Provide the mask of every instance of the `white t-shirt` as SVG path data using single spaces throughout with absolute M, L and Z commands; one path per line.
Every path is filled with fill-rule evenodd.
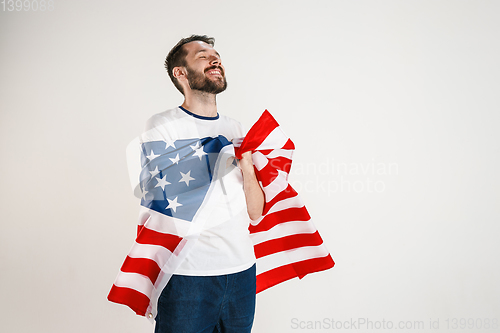
M 174 274 L 204 276 L 235 273 L 251 267 L 255 262 L 255 257 L 252 243 L 249 236 L 248 226 L 250 221 L 247 212 L 241 171 L 230 158 L 226 164 L 227 171 L 221 179 L 222 194 L 210 208 L 209 216 L 203 224 L 202 230 L 196 242 L 186 255 L 185 259 L 176 270 Z M 180 107 L 178 107 L 155 115 L 148 120 L 143 140 L 152 141 L 163 141 L 167 143 L 185 142 L 191 140 L 213 138 L 223 136 L 222 140 L 230 141 L 244 136 L 244 132 L 240 123 L 226 116 L 204 117 L 192 113 Z M 234 158 L 234 149 L 231 145 L 227 145 L 228 150 Z M 184 207 L 178 205 L 179 212 Z M 191 176 L 185 176 L 188 182 Z

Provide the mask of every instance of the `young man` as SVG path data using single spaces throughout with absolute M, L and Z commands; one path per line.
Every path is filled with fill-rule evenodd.
M 194 153 L 187 155 L 184 165 L 188 165 L 185 170 L 176 171 L 179 155 L 171 158 L 173 169 L 164 169 L 149 190 L 162 191 L 169 205 L 162 208 L 178 221 L 184 218 L 182 209 L 198 218 L 202 215 L 206 215 L 195 242 L 189 249 L 159 296 L 155 329 L 156 333 L 173 332 L 251 332 L 255 308 L 255 258 L 248 230 L 249 222 L 260 217 L 264 204 L 264 195 L 255 175 L 250 151 L 245 153 L 239 162 L 234 161 L 234 150 L 231 143 L 233 139 L 243 137 L 244 133 L 239 123 L 218 113 L 215 96 L 226 89 L 227 85 L 224 68 L 219 54 L 214 48 L 214 39 L 206 36 L 194 35 L 180 41 L 169 53 L 164 64 L 174 85 L 185 97 L 181 106 L 155 115 L 148 121 L 146 131 L 150 142 L 164 141 L 167 148 L 180 150 L 194 140 L 200 142 L 189 147 Z M 204 158 L 212 177 L 218 177 L 220 190 L 209 188 L 205 194 L 211 201 L 210 205 L 202 205 L 193 210 L 188 203 L 200 195 L 191 186 L 202 177 L 194 168 L 200 168 L 191 163 L 201 162 Z M 168 194 L 169 186 L 181 186 L 178 191 L 183 193 L 174 197 Z M 157 155 L 146 149 L 147 161 Z M 232 154 L 232 156 L 221 162 L 221 154 Z
M 140 186 L 134 186 L 141 195 L 141 204 L 137 237 L 118 274 L 108 296 L 108 300 L 128 306 L 138 314 L 156 321 L 155 332 L 250 332 L 253 323 L 256 293 L 293 278 L 332 268 L 334 263 L 298 194 L 290 186 L 287 181 L 294 144 L 283 132 L 269 112 L 265 111 L 235 151 L 232 141 L 245 135 L 239 123 L 217 113 L 216 95 L 226 89 L 225 71 L 219 55 L 214 48 L 214 39 L 206 36 L 193 35 L 180 41 L 168 54 L 165 65 L 174 85 L 185 96 L 182 106 L 154 115 L 149 121 L 138 145 L 141 155 Z M 252 151 L 257 164 L 258 176 L 264 186 L 263 192 L 254 172 Z M 264 191 L 268 199 L 264 210 Z M 255 261 L 260 265 L 256 277 Z M 236 152 L 241 159 L 235 162 Z

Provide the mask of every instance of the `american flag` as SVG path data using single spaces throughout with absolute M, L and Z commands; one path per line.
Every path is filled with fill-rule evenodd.
M 212 185 L 235 165 L 233 159 L 236 147 L 236 157 L 240 157 L 243 152 L 251 150 L 258 178 L 263 188 L 266 200 L 263 216 L 256 221 L 252 221 L 249 229 L 257 261 L 257 293 L 286 280 L 333 267 L 334 263 L 315 227 L 310 220 L 310 216 L 300 198 L 287 182 L 294 146 L 291 140 L 283 133 L 267 109 L 243 140 L 235 140 L 234 145 L 223 136 L 189 140 L 163 141 L 150 141 L 141 143 L 141 215 L 139 221 L 137 238 L 124 262 L 108 296 L 108 300 L 128 306 L 139 315 L 155 318 L 157 312 L 156 305 L 160 294 L 171 276 L 182 261 L 201 231 L 213 204 L 220 196 L 221 186 Z
M 332 268 L 334 263 L 319 234 L 301 198 L 288 182 L 288 175 L 291 169 L 292 155 L 295 148 L 293 143 L 290 139 L 281 129 L 277 122 L 270 113 L 266 110 L 249 131 L 243 140 L 235 142 L 236 158 L 241 158 L 241 154 L 251 150 L 257 177 L 265 193 L 265 203 L 263 215 L 257 221 L 252 221 L 249 229 L 257 261 L 257 293 L 294 277 L 301 278 L 308 274 Z
M 127 305 L 139 315 L 151 317 L 156 317 L 156 306 L 159 295 L 199 235 L 215 203 L 220 196 L 221 187 L 211 186 L 229 170 L 228 163 L 235 167 L 233 145 L 223 136 L 198 139 L 183 139 L 170 142 L 162 141 L 147 141 L 141 143 L 141 162 L 142 170 L 140 174 L 141 202 L 141 211 L 136 239 L 120 270 L 108 296 L 109 301 Z

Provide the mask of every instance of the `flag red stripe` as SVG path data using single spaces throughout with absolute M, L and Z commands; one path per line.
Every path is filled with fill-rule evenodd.
M 278 171 L 271 168 L 270 167 L 269 169 L 267 165 L 260 171 L 256 172 L 256 177 L 259 182 L 261 182 L 263 187 L 267 187 L 278 175 Z M 267 171 L 267 172 L 264 171 L 268 170 Z
M 257 176 L 258 180 L 262 182 L 262 186 L 266 187 L 275 180 L 278 175 L 278 170 L 285 171 L 283 172 L 289 173 L 291 166 L 291 160 L 285 157 L 279 156 L 281 157 L 271 158 L 264 168 L 257 172 Z
M 281 223 L 293 221 L 309 221 L 311 217 L 304 206 L 297 208 L 294 207 L 272 213 L 267 215 L 256 225 L 250 225 L 249 228 L 250 234 L 269 230 L 275 226 Z
M 291 139 L 288 139 L 288 140 L 285 144 L 281 149 L 294 150 L 295 150 L 295 146 L 293 142 L 292 143 Z
M 235 148 L 236 157 L 241 160 L 241 154 L 247 151 L 251 151 L 256 149 L 267 137 L 275 128 L 279 126 L 279 125 L 269 112 L 266 109 L 261 116 L 255 124 L 251 127 L 246 136 L 244 140 L 239 148 Z M 266 126 L 262 126 L 263 123 Z
M 273 169 L 278 169 L 283 171 L 287 173 L 289 173 L 291 168 L 292 160 L 286 157 L 282 156 L 278 156 L 278 157 L 268 159 L 269 161 L 268 166 L 275 168 Z
M 259 244 L 254 245 L 254 249 L 255 255 L 257 259 L 265 256 L 284 251 L 298 248 L 308 246 L 317 246 L 322 245 L 323 241 L 317 230 L 315 233 L 307 234 L 298 234 L 290 235 L 275 239 L 263 242 Z
M 123 272 L 136 273 L 141 274 L 148 277 L 154 286 L 154 284 L 161 270 L 161 269 L 155 261 L 147 258 L 134 258 L 127 256 L 121 268 L 122 273 Z
M 330 255 L 319 258 L 315 258 L 302 261 L 282 266 L 257 275 L 257 287 L 256 292 L 258 293 L 280 283 L 291 279 L 295 277 L 303 278 L 307 274 L 326 270 L 332 268 L 335 264 Z
M 140 233 L 144 227 L 144 225 L 138 225 L 137 228 L 137 235 L 138 237 Z
M 294 268 L 297 273 L 298 277 L 301 279 L 308 274 L 321 271 L 332 268 L 335 264 L 329 253 L 327 256 L 323 257 L 310 259 L 303 261 L 298 262 L 293 264 Z
M 182 239 L 181 237 L 174 235 L 165 233 L 161 233 L 144 227 L 141 231 L 136 240 L 137 243 L 141 244 L 158 245 L 167 248 L 170 252 L 174 252 L 175 249 L 179 243 Z
M 109 294 L 107 298 L 109 301 L 125 305 L 129 307 L 139 315 L 144 316 L 146 315 L 146 311 L 150 303 L 150 299 L 145 295 L 133 289 L 123 287 L 119 287 L 115 285 L 113 285 Z

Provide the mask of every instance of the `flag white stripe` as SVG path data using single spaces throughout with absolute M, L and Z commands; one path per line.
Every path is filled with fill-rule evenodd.
M 265 156 L 270 159 L 272 158 L 283 157 L 287 158 L 291 160 L 292 159 L 293 151 L 294 150 L 277 149 L 275 149 Z
M 117 278 L 114 283 L 115 286 L 120 287 L 129 288 L 137 291 L 147 296 L 148 298 L 152 291 L 154 287 L 150 280 L 146 276 L 136 273 L 120 272 Z
M 157 245 L 143 244 L 135 243 L 128 255 L 129 257 L 134 258 L 139 258 L 150 259 L 156 262 L 160 268 L 164 266 L 172 254 L 169 250 L 161 246 Z
M 256 220 L 252 220 L 251 223 L 253 225 L 257 225 L 268 215 L 275 212 L 289 209 L 290 208 L 300 208 L 304 206 L 303 202 L 302 201 L 298 195 L 295 196 L 290 198 L 288 198 L 284 199 L 275 203 L 267 213 L 265 216 L 262 216 Z
M 296 196 L 284 199 L 280 201 L 276 202 L 266 215 L 279 211 L 286 210 L 290 208 L 299 208 L 304 206 L 304 204 L 301 199 L 297 194 Z
M 279 157 L 283 157 L 291 160 L 292 159 L 293 151 L 291 150 L 275 149 L 268 154 L 266 155 L 258 151 L 253 152 L 252 155 L 252 159 L 257 170 L 260 171 L 269 163 L 269 159 L 277 158 Z
M 252 153 L 252 159 L 254 164 L 258 171 L 262 170 L 268 163 L 268 159 L 265 155 L 260 152 L 256 151 L 257 152 Z
M 310 259 L 318 258 L 327 256 L 329 253 L 325 246 L 322 244 L 317 246 L 302 247 L 286 251 L 276 253 L 257 259 L 257 263 L 256 267 L 257 271 L 257 275 L 268 271 L 278 267 L 305 260 Z
M 278 125 L 272 132 L 271 132 L 259 146 L 256 150 L 262 150 L 275 149 L 278 147 L 282 148 L 281 147 L 285 145 L 289 138 L 282 131 Z
M 288 187 L 287 176 L 288 178 L 288 173 L 284 172 L 285 171 L 278 170 L 278 176 L 270 183 L 265 187 L 263 189 L 265 193 L 265 202 L 269 202 L 274 199 L 276 195 L 280 193 Z
M 256 233 L 250 235 L 252 241 L 254 245 L 261 243 L 265 241 L 276 239 L 287 236 L 299 234 L 310 234 L 318 231 L 310 220 L 307 221 L 293 221 L 281 223 L 268 230 Z
M 192 227 L 192 223 L 184 221 L 183 220 L 164 215 L 150 209 L 144 208 L 150 216 L 144 224 L 144 226 L 151 230 L 161 233 L 175 235 L 181 237 L 186 237 Z

